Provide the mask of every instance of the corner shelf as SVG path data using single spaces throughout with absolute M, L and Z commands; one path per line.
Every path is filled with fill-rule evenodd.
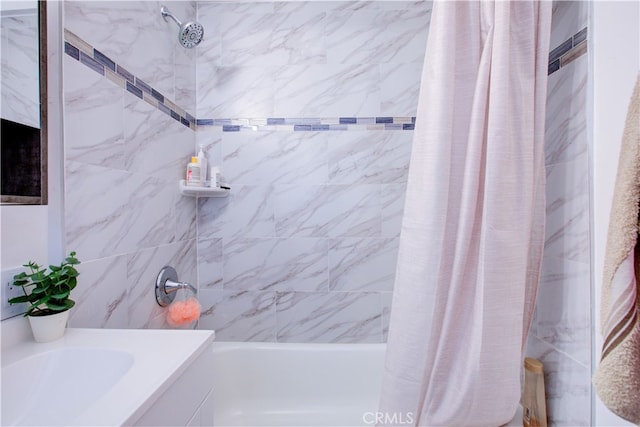
M 185 180 L 179 180 L 179 190 L 182 195 L 193 197 L 215 197 L 220 198 L 227 197 L 230 191 L 230 190 L 220 188 L 216 187 L 207 187 L 187 186 Z

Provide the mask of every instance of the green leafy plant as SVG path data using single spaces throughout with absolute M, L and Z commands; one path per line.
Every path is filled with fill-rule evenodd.
M 74 306 L 75 302 L 69 298 L 71 291 L 76 287 L 78 272 L 73 266 L 81 263 L 76 257 L 76 252 L 72 251 L 59 266 L 50 265 L 48 270 L 31 261 L 23 266 L 30 269 L 30 274 L 23 272 L 14 276 L 12 285 L 21 287 L 25 295 L 9 299 L 9 304 L 30 303 L 29 307 L 24 315 L 37 316 L 45 316 L 68 310 Z

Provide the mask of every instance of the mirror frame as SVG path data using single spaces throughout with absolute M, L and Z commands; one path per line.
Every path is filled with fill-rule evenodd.
M 47 143 L 48 139 L 48 126 L 47 119 L 48 115 L 47 68 L 47 1 L 38 0 L 37 5 L 39 40 L 38 39 L 39 57 L 40 124 L 40 196 L 30 196 L 0 195 L 0 203 L 4 205 L 13 205 L 17 204 L 24 205 L 47 205 L 48 201 L 48 147 Z

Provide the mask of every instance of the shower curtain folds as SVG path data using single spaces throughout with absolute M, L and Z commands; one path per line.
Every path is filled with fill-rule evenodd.
M 545 197 L 544 138 L 547 68 L 552 3 L 544 1 L 490 2 L 434 1 L 412 151 L 395 284 L 382 393 L 379 412 L 409 416 L 420 426 L 497 426 L 508 422 L 516 411 L 521 392 L 520 375 L 524 346 L 534 307 L 544 240 Z

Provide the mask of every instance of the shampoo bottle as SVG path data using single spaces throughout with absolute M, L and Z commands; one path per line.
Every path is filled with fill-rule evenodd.
M 186 178 L 186 185 L 191 186 L 201 186 L 201 168 L 198 162 L 198 158 L 194 156 L 191 160 L 187 167 Z
M 206 156 L 204 152 L 204 145 L 200 143 L 199 147 L 200 149 L 197 156 L 198 162 L 200 166 L 200 185 L 204 186 L 206 185 L 207 177 L 207 171 L 208 169 L 207 164 L 207 160 Z

